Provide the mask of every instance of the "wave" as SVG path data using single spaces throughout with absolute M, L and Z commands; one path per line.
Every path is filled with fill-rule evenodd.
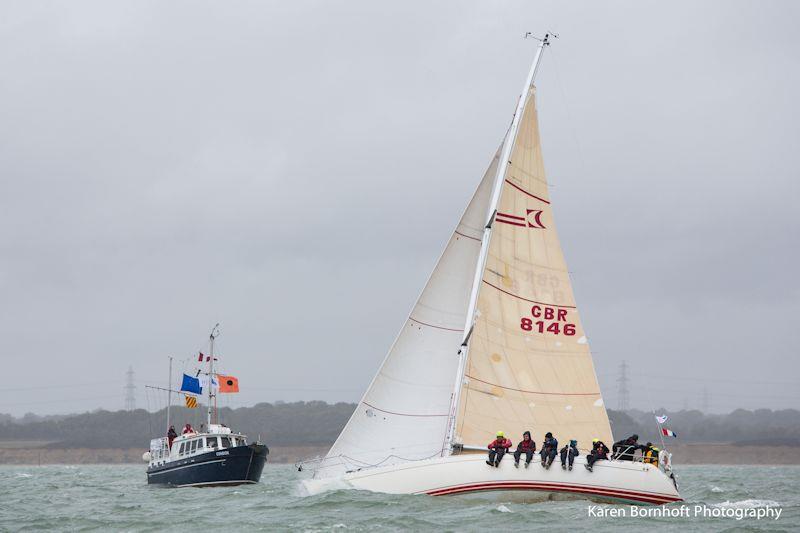
M 736 501 L 735 502 L 727 501 L 715 504 L 710 504 L 711 507 L 724 508 L 743 508 L 747 509 L 752 508 L 781 507 L 780 503 L 772 500 L 750 499 Z

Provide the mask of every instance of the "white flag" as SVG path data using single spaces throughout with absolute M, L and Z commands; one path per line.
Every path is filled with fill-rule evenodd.
M 663 424 L 668 420 L 668 416 L 667 415 L 663 415 L 659 416 L 660 415 L 655 415 L 655 418 L 658 423 L 659 424 Z
M 202 376 L 199 378 L 202 386 L 204 390 L 208 387 L 209 380 L 207 374 L 206 376 Z M 212 381 L 213 386 L 218 386 L 218 383 L 217 379 L 213 378 Z

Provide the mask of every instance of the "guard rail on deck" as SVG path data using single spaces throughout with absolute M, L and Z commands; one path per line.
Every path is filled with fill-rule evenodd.
M 151 462 L 156 463 L 166 462 L 169 458 L 170 453 L 169 442 L 166 437 L 160 437 L 162 438 L 152 439 L 150 443 L 150 452 Z

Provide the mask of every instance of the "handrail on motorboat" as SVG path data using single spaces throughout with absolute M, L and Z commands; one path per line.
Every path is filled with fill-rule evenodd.
M 150 461 L 157 463 L 169 459 L 170 453 L 170 449 L 169 442 L 167 437 L 162 437 L 160 438 L 152 439 L 150 443 Z

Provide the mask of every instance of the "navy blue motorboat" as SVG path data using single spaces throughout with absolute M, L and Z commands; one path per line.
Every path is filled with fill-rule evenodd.
M 267 446 L 259 443 L 248 444 L 244 435 L 232 433 L 229 428 L 215 424 L 210 424 L 208 432 L 200 433 L 191 432 L 178 436 L 173 440 L 171 448 L 167 437 L 152 440 L 148 460 L 147 478 L 149 484 L 160 484 L 180 487 L 189 486 L 218 486 L 257 483 L 260 479 L 269 451 Z
M 214 342 L 219 333 L 217 324 L 210 334 L 210 352 L 207 356 L 200 352 L 197 362 L 208 364 L 207 371 L 198 370 L 194 375 L 184 374 L 180 391 L 172 391 L 171 376 L 172 359 L 170 357 L 170 388 L 151 387 L 169 392 L 167 412 L 167 425 L 169 429 L 167 436 L 151 440 L 150 450 L 143 455 L 143 459 L 148 462 L 147 475 L 148 484 L 156 484 L 181 487 L 190 486 L 216 486 L 250 484 L 259 482 L 269 451 L 266 445 L 259 443 L 249 444 L 245 435 L 232 432 L 230 428 L 219 423 L 216 406 L 218 393 L 235 393 L 239 391 L 237 378 L 215 372 Z M 197 432 L 187 423 L 179 436 L 170 424 L 171 393 L 183 394 L 187 408 L 196 408 L 201 395 L 207 395 L 207 425 Z

